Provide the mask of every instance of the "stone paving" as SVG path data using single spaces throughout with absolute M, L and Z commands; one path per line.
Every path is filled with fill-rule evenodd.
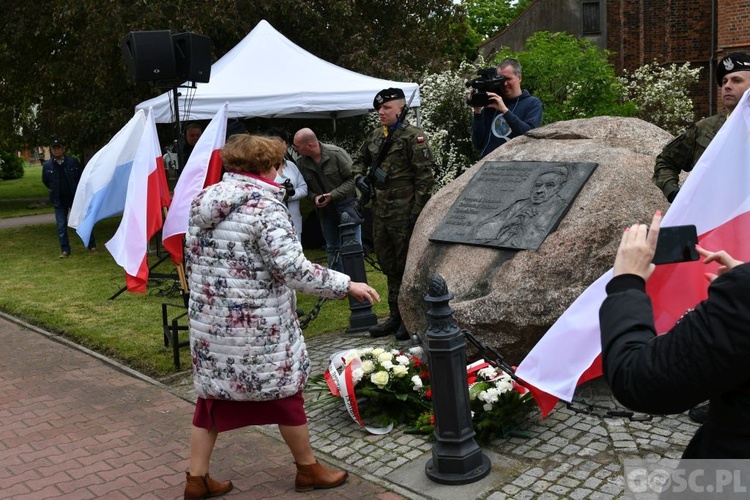
M 475 498 L 495 500 L 508 499 L 616 499 L 626 495 L 622 461 L 634 458 L 679 458 L 697 426 L 688 420 L 687 414 L 654 418 L 650 421 L 641 422 L 619 417 L 605 417 L 575 412 L 562 403 L 544 420 L 535 412 L 523 428 L 531 437 L 496 440 L 482 450 L 492 461 L 492 471 L 487 477 L 474 483 L 460 486 L 443 486 L 429 480 L 424 472 L 425 463 L 431 458 L 432 442 L 425 436 L 404 434 L 401 427 L 384 436 L 369 435 L 351 420 L 342 403 L 328 410 L 313 409 L 308 412 L 313 448 L 325 458 L 330 457 L 357 473 L 376 478 L 408 498 Z M 373 346 L 408 348 L 409 342 L 396 343 L 392 338 L 379 339 L 347 334 L 330 334 L 308 340 L 308 348 L 313 364 L 313 374 L 323 373 L 331 354 L 347 348 Z M 575 397 L 611 409 L 624 409 L 617 404 L 603 381 L 598 379 L 580 387 Z M 182 385 L 186 398 L 191 398 L 189 381 L 186 377 L 177 385 Z M 270 426 L 263 431 L 276 434 Z

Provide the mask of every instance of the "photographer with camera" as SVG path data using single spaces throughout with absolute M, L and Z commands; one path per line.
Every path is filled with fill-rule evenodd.
M 475 108 L 472 129 L 472 141 L 479 154 L 480 159 L 512 138 L 522 135 L 541 124 L 542 116 L 542 105 L 540 100 L 530 95 L 527 90 L 521 90 L 522 72 L 521 64 L 515 59 L 505 58 L 494 71 L 490 68 L 477 71 L 479 77 L 466 83 L 473 88 L 467 103 Z

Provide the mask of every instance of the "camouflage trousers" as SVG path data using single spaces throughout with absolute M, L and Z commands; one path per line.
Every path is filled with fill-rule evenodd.
M 408 221 L 399 221 L 395 223 L 391 220 L 375 217 L 373 221 L 373 244 L 382 272 L 387 276 L 388 302 L 391 315 L 398 315 L 398 298 L 406 263 L 410 238 L 412 232 L 408 227 Z

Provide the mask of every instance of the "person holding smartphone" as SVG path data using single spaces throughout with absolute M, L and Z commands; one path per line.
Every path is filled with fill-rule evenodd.
M 353 161 L 351 157 L 344 149 L 332 144 L 320 142 L 312 129 L 303 127 L 293 137 L 293 147 L 298 155 L 296 163 L 308 187 L 307 195 L 314 205 L 326 246 L 328 264 L 330 268 L 343 272 L 343 259 L 336 258 L 341 246 L 340 223 L 340 216 L 337 210 L 337 204 L 354 201 L 354 177 L 352 167 Z M 357 226 L 355 236 L 361 244 L 361 227 Z
M 710 400 L 710 410 L 706 421 L 694 435 L 683 454 L 683 458 L 708 458 L 713 459 L 750 458 L 750 373 L 747 369 L 747 361 L 750 357 L 750 336 L 747 332 L 747 325 L 750 320 L 750 264 L 735 259 L 724 251 L 712 251 L 696 246 L 705 263 L 718 262 L 720 266 L 715 274 L 706 273 L 710 283 L 707 298 L 686 313 L 667 333 L 657 336 L 651 302 L 645 291 L 647 281 L 654 269 L 653 261 L 662 216 L 658 211 L 654 216 L 650 228 L 644 224 L 635 224 L 625 230 L 614 262 L 614 278 L 606 285 L 607 296 L 600 309 L 603 373 L 617 400 L 632 410 L 655 414 L 674 414 L 683 412 L 706 400 Z

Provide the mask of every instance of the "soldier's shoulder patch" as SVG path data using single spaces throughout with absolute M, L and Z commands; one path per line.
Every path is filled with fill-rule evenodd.
M 419 135 L 417 136 L 416 137 L 416 142 L 418 143 L 422 143 L 426 141 L 426 140 L 425 136 Z

